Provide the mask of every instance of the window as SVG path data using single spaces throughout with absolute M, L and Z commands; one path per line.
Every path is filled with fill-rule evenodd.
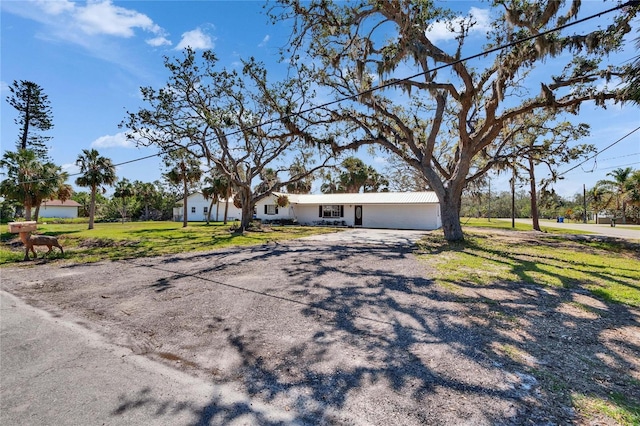
M 195 207 L 191 207 L 191 213 L 196 213 L 196 207 L 194 206 Z
M 344 216 L 344 206 L 340 205 L 324 205 L 319 207 L 319 213 L 320 217 L 327 218 L 339 218 Z
M 275 205 L 265 205 L 264 212 L 267 215 L 275 215 L 279 212 L 278 211 L 277 205 L 273 204 Z
M 208 206 L 204 206 L 203 209 L 203 213 L 206 214 L 208 213 Z

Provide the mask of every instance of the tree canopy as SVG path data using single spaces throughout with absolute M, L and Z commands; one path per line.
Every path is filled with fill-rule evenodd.
M 52 129 L 53 127 L 51 106 L 47 96 L 39 85 L 30 81 L 20 80 L 22 81 L 15 81 L 8 87 L 11 95 L 7 97 L 8 103 L 18 111 L 18 117 L 14 120 L 16 124 L 20 126 L 20 133 L 17 142 L 17 149 L 30 149 L 34 151 L 37 156 L 44 158 L 47 154 L 47 147 L 45 143 L 52 138 L 38 133 Z
M 459 219 L 461 194 L 466 186 L 492 168 L 511 137 L 503 131 L 522 117 L 550 110 L 560 113 L 576 113 L 584 102 L 591 101 L 601 106 L 624 99 L 623 90 L 604 84 L 613 77 L 625 74 L 622 69 L 605 61 L 608 54 L 619 49 L 637 9 L 631 7 L 612 13 L 612 24 L 606 28 L 593 28 L 577 33 L 547 31 L 580 18 L 581 1 L 492 1 L 490 27 L 482 30 L 486 49 L 507 46 L 484 56 L 482 61 L 467 62 L 463 58 L 477 20 L 438 6 L 437 2 L 405 0 L 348 2 L 282 0 L 269 12 L 275 21 L 293 21 L 291 40 L 282 53 L 301 73 L 309 73 L 318 86 L 335 97 L 335 102 L 328 103 L 309 120 L 332 124 L 333 136 L 330 140 L 334 151 L 356 149 L 366 145 L 375 146 L 398 157 L 422 174 L 439 198 L 445 238 L 450 240 L 464 239 Z M 445 23 L 452 36 L 446 40 L 434 37 L 432 30 L 437 23 Z M 547 68 L 552 61 L 558 75 L 536 71 L 542 63 Z M 483 155 L 486 161 L 476 161 Z
M 218 69 L 216 56 L 208 50 L 198 57 L 192 49 L 186 49 L 182 59 L 166 59 L 165 64 L 171 75 L 165 88 L 157 89 L 147 87 L 140 89 L 148 107 L 129 114 L 121 125 L 132 130 L 129 136 L 142 145 L 155 145 L 166 151 L 184 149 L 227 177 L 232 185 L 242 209 L 241 231 L 246 229 L 252 219 L 255 203 L 277 189 L 305 179 L 330 159 L 332 154 L 313 142 L 304 122 L 293 114 L 304 109 L 309 101 L 308 83 L 300 78 L 293 78 L 280 82 L 269 82 L 264 66 L 252 59 L 244 61 L 242 71 Z M 268 169 L 277 179 L 269 180 L 273 185 L 256 185 L 265 175 Z M 294 157 L 303 168 L 290 169 Z M 291 174 L 292 170 L 298 170 L 300 174 Z

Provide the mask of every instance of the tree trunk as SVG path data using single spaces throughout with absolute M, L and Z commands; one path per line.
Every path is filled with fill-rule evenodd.
M 446 191 L 445 196 L 440 198 L 440 207 L 441 211 L 442 227 L 446 241 L 463 241 L 464 237 L 460 222 L 461 197 L 450 194 L 450 191 Z
M 252 218 L 253 214 L 252 213 L 252 208 L 249 203 L 245 203 L 242 207 L 241 231 L 242 232 L 243 232 L 249 228 Z
M 188 194 L 188 190 L 187 181 L 185 178 L 183 181 L 183 227 L 187 227 L 188 225 L 187 214 L 188 208 L 187 204 Z
M 97 188 L 92 186 L 91 191 L 91 198 L 89 210 L 89 224 L 88 228 L 89 230 L 94 229 L 95 208 L 96 200 L 96 194 Z
M 228 216 L 228 212 L 229 202 L 228 197 L 225 202 L 224 218 L 224 222 L 222 222 L 226 225 L 227 224 Z
M 40 204 L 35 207 L 34 218 L 33 220 L 37 222 L 39 217 Z
M 217 223 L 219 220 L 219 199 L 218 202 L 216 204 L 216 217 L 215 219 Z M 226 225 L 226 222 L 225 223 Z
M 20 145 L 21 149 L 27 149 L 28 134 L 29 130 L 30 115 L 31 91 L 28 87 L 27 92 L 26 107 L 24 119 L 24 125 L 22 130 L 21 139 Z
M 535 176 L 534 169 L 533 159 L 529 157 L 529 173 L 530 181 L 531 213 L 532 217 L 533 229 L 537 231 L 541 231 L 539 221 L 539 217 L 537 201 L 537 196 Z
M 215 198 L 212 197 L 209 207 L 208 212 L 207 210 L 206 224 L 209 225 L 210 221 L 210 219 L 211 213 Z
M 32 206 L 30 202 L 29 201 L 25 201 L 24 206 L 25 216 L 25 220 L 27 221 L 31 221 L 32 219 Z
M 240 231 L 243 232 L 249 227 L 252 219 L 253 213 L 253 207 L 251 189 L 245 188 L 240 189 L 240 197 L 242 205 L 242 214 L 240 227 Z

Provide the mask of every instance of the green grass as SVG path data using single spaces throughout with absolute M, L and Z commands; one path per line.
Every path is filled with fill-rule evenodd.
M 511 220 L 499 219 L 493 219 L 490 221 L 485 218 L 460 218 L 463 227 L 475 227 L 520 231 L 533 231 L 533 224 L 517 222 L 515 224 L 515 228 L 512 228 L 512 224 Z M 540 227 L 542 232 L 557 234 L 594 234 L 591 232 L 561 228 L 545 225 L 550 222 L 542 220 L 540 222 Z
M 87 230 L 88 223 L 38 224 L 38 233 L 57 236 L 65 251 L 64 257 L 55 247 L 49 259 L 63 259 L 68 262 L 83 263 L 109 259 L 113 260 L 189 252 L 205 251 L 232 246 L 242 246 L 262 244 L 275 241 L 298 238 L 319 233 L 336 232 L 333 228 L 297 227 L 280 227 L 266 228 L 260 232 L 247 232 L 243 234 L 230 232 L 231 223 L 227 225 L 218 222 L 207 225 L 203 223 L 190 223 L 187 228 L 182 228 L 182 223 L 172 222 L 129 222 L 125 223 L 96 223 L 94 230 Z M 5 232 L 0 235 L 2 243 L 0 250 L 0 266 L 23 260 L 24 248 L 20 242 L 11 246 L 7 243 L 17 238 L 16 234 Z M 40 247 L 40 258 L 47 247 Z
M 446 289 L 460 292 L 463 287 L 486 286 L 507 282 L 532 284 L 556 287 L 583 287 L 605 300 L 640 307 L 640 259 L 637 248 L 614 242 L 604 244 L 570 240 L 557 236 L 540 236 L 524 239 L 512 237 L 508 234 L 474 230 L 466 228 L 464 242 L 449 243 L 438 233 L 433 233 L 419 242 L 419 256 L 435 269 L 435 281 Z
M 571 395 L 574 405 L 580 413 L 588 419 L 604 415 L 613 420 L 618 424 L 626 426 L 634 426 L 640 424 L 640 404 L 636 401 L 632 401 L 624 395 L 616 393 L 612 393 L 608 398 L 604 398 L 595 396 L 589 396 L 578 393 L 574 393 Z

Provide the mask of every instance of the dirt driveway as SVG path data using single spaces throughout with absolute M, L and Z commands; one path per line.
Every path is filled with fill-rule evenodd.
M 428 264 L 417 260 L 409 244 L 417 235 L 409 233 L 395 240 L 332 241 L 332 237 L 312 238 L 254 247 L 83 265 L 42 264 L 2 269 L 2 288 L 34 305 L 74 320 L 137 352 L 216 383 L 228 383 L 281 408 L 299 413 L 296 421 L 309 424 L 415 425 L 434 424 L 570 424 L 577 416 L 566 400 L 546 392 L 532 373 L 532 368 L 544 369 L 557 356 L 568 356 L 567 363 L 584 363 L 571 355 L 572 347 L 586 347 L 613 359 L 626 370 L 639 367 L 627 358 L 624 343 L 632 338 L 631 331 L 638 323 L 638 313 L 621 308 L 615 316 L 615 328 L 606 317 L 600 323 L 586 313 L 561 311 L 561 304 L 575 296 L 537 287 L 487 289 L 487 293 L 476 300 L 463 299 L 432 283 Z M 592 329 L 581 331 L 580 324 L 596 323 L 604 337 L 621 343 L 620 354 L 596 341 Z M 512 351 L 543 340 L 552 345 L 518 358 L 504 348 L 513 347 Z M 566 322 L 569 314 L 574 323 L 563 336 L 542 327 L 548 321 Z M 538 304 L 548 299 L 554 305 L 539 311 Z M 585 294 L 583 303 L 597 303 Z M 618 380 L 614 374 L 598 380 Z

